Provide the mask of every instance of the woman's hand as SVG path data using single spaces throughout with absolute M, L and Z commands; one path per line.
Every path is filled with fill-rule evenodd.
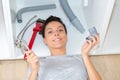
M 93 47 L 97 44 L 98 44 L 100 40 L 99 33 L 98 35 L 92 36 L 89 37 L 93 40 L 92 41 L 88 40 L 85 40 L 87 41 L 83 44 L 82 48 L 81 52 L 82 50 L 82 55 L 88 55 L 88 54 Z
M 39 67 L 39 59 L 38 58 L 33 51 L 30 50 L 25 52 L 27 56 L 27 61 L 31 67 L 32 69 L 32 71 L 37 71 L 38 73 Z
M 102 80 L 100 75 L 99 74 L 96 70 L 93 64 L 92 63 L 91 59 L 87 56 L 90 54 L 88 54 L 93 47 L 98 43 L 99 43 L 100 39 L 99 35 L 94 35 L 96 36 L 91 36 L 89 37 L 93 40 L 85 40 L 87 41 L 83 44 L 82 48 L 81 52 L 82 50 L 82 55 L 86 68 L 88 73 L 88 77 L 89 79 L 87 80 Z

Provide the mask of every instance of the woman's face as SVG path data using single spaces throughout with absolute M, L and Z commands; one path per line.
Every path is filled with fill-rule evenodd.
M 55 49 L 61 48 L 65 48 L 66 47 L 67 37 L 67 33 L 65 31 L 64 27 L 61 23 L 56 21 L 53 21 L 49 23 L 46 25 L 45 31 L 45 35 L 44 40 L 45 44 L 47 44 L 49 48 L 57 48 Z

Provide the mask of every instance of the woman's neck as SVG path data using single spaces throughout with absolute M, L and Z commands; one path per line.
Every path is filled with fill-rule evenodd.
M 64 55 L 66 54 L 66 48 L 60 48 L 56 49 L 50 49 L 51 53 L 51 56 L 55 56 Z

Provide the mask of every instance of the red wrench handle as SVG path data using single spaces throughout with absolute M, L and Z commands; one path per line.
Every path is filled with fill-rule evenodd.
M 36 22 L 36 25 L 33 29 L 33 33 L 29 43 L 28 48 L 31 50 L 36 37 L 37 33 L 38 32 L 42 30 L 42 24 L 40 22 Z M 27 60 L 27 56 L 28 55 L 24 54 L 24 60 Z

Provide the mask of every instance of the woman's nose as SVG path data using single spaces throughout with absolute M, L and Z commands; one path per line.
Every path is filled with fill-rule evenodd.
M 54 35 L 57 36 L 59 36 L 59 32 L 56 30 Z

